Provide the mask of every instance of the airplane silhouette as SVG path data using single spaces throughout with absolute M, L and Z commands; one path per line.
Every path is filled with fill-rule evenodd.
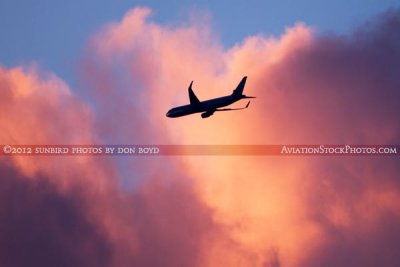
M 203 118 L 207 118 L 214 114 L 214 112 L 219 111 L 225 111 L 240 110 L 244 109 L 249 108 L 250 100 L 245 107 L 241 108 L 221 108 L 232 104 L 233 103 L 245 98 L 256 98 L 249 96 L 243 95 L 243 91 L 248 76 L 244 76 L 236 88 L 231 95 L 221 97 L 200 102 L 194 93 L 192 89 L 193 80 L 190 84 L 188 91 L 189 95 L 190 103 L 189 105 L 180 106 L 170 109 L 166 114 L 166 116 L 172 118 L 179 117 L 202 112 L 201 117 Z

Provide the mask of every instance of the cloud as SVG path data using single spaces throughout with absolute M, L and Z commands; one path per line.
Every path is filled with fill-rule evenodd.
M 318 35 L 302 23 L 289 28 L 279 37 L 251 36 L 227 50 L 218 42 L 207 20 L 200 18 L 182 26 L 164 26 L 151 21 L 151 9 L 135 8 L 128 12 L 120 22 L 109 23 L 90 39 L 81 63 L 82 90 L 73 93 L 63 81 L 53 75 L 40 73 L 37 69 L 0 69 L 1 129 L 1 143 L 59 143 L 172 144 L 399 144 L 400 130 L 397 120 L 400 79 L 396 73 L 400 63 L 400 13 L 396 9 L 373 19 L 347 35 Z M 30 242 L 37 233 L 43 233 L 41 246 L 53 248 L 54 257 L 61 265 L 67 257 L 74 265 L 149 266 L 360 266 L 393 266 L 400 261 L 397 251 L 400 220 L 398 166 L 396 157 L 377 157 L 212 157 L 98 158 L 75 157 L 61 158 L 1 158 L 1 181 L 5 199 L 0 206 L 3 228 L 12 239 L 24 233 L 25 242 L 1 243 L 13 253 L 2 255 L 2 261 L 12 266 L 19 266 L 18 251 L 33 248 Z M 249 75 L 246 94 L 258 96 L 244 112 L 217 113 L 205 121 L 196 115 L 174 120 L 165 117 L 166 111 L 173 106 L 187 103 L 186 88 L 192 79 L 199 99 L 229 94 L 244 75 Z M 42 251 L 32 250 L 32 259 L 43 263 Z M 25 196 L 32 204 L 24 206 L 12 192 Z M 12 223 L 23 219 L 32 225 L 32 232 L 24 225 Z M 72 239 L 80 232 L 80 245 L 71 246 Z M 20 207 L 20 214 L 13 214 L 12 205 Z M 47 216 L 37 216 L 42 209 Z M 74 226 L 61 224 L 70 221 Z M 45 234 L 42 227 L 50 229 Z
M 147 119 L 145 138 L 158 142 L 193 144 L 254 144 L 277 143 L 296 144 L 397 143 L 399 139 L 399 127 L 396 121 L 399 82 L 395 73 L 399 62 L 395 47 L 399 47 L 398 25 L 399 17 L 398 11 L 389 12 L 363 25 L 353 33 L 345 36 L 327 35 L 317 36 L 306 26 L 299 24 L 287 29 L 281 37 L 251 36 L 228 50 L 209 39 L 213 36 L 199 24 L 172 28 L 150 22 L 148 9 L 136 9 L 125 16 L 122 23 L 108 26 L 92 42 L 90 59 L 85 63 L 102 74 L 90 76 L 89 80 L 95 84 L 98 75 L 114 82 L 109 88 L 112 96 L 121 93 L 133 101 L 127 106 L 119 106 L 126 111 L 120 114 L 124 118 L 131 118 L 128 107 L 138 108 L 134 115 Z M 395 182 L 396 164 L 390 159 L 297 159 L 229 158 L 189 158 L 185 159 L 184 171 L 193 177 L 204 202 L 214 210 L 213 218 L 217 223 L 228 227 L 230 237 L 247 252 L 237 257 L 227 251 L 223 252 L 226 259 L 235 258 L 237 265 L 260 265 L 270 262 L 284 266 L 305 266 L 317 258 L 330 262 L 329 257 L 320 256 L 321 248 L 330 249 L 330 242 L 336 243 L 331 227 L 345 235 L 357 234 L 358 224 L 367 218 L 371 221 L 366 228 L 378 232 L 383 210 L 393 214 L 391 220 L 398 221 L 397 205 L 390 201 L 398 198 L 398 186 L 390 188 Z M 173 121 L 164 117 L 164 112 L 174 105 L 187 103 L 186 86 L 193 78 L 197 95 L 202 99 L 228 94 L 244 74 L 249 76 L 246 93 L 257 96 L 250 109 L 239 113 L 215 114 L 211 120 L 202 120 L 194 116 Z M 360 250 L 354 250 L 354 258 L 362 258 Z M 98 97 L 105 97 L 93 86 L 93 92 Z M 351 215 L 356 210 L 360 217 L 354 219 Z M 136 25 L 126 32 L 124 25 Z M 106 102 L 101 108 L 112 111 Z M 371 166 L 367 171 L 363 167 L 366 163 Z M 380 171 L 387 168 L 383 179 Z M 373 239 L 365 241 L 372 247 Z M 211 243 L 207 251 L 215 249 Z M 146 103 L 145 107 L 139 108 L 141 103 Z M 111 40 L 105 43 L 98 40 Z
M 87 220 L 84 214 L 84 210 L 80 208 L 79 193 L 72 192 L 65 196 L 59 193 L 53 185 L 49 182 L 49 178 L 41 175 L 30 177 L 26 177 L 14 168 L 1 164 L 0 195 L 1 202 L 0 211 L 0 231 L 1 235 L 0 248 L 0 263 L 5 266 L 109 266 L 112 255 L 112 248 L 104 234 L 97 229 L 96 225 Z

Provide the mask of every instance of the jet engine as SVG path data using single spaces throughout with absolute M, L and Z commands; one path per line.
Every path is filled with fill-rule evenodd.
M 202 119 L 203 118 L 207 118 L 211 116 L 216 111 L 207 111 L 201 114 Z

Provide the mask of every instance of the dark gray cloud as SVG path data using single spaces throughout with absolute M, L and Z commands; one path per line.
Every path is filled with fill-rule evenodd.
M 15 168 L 1 162 L 0 168 L 0 265 L 9 267 L 26 266 L 109 266 L 112 253 L 112 248 L 102 233 L 91 223 L 86 219 L 85 212 L 80 205 L 80 199 L 79 192 L 70 194 L 62 194 L 57 191 L 55 186 L 50 183 L 48 178 L 40 175 L 33 177 L 26 177 Z

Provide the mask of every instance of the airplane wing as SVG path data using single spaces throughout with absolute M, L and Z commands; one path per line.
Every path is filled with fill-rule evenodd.
M 245 109 L 249 107 L 250 101 L 249 101 L 245 107 L 239 108 L 231 108 L 217 109 L 214 111 L 227 111 L 236 110 L 240 110 Z
M 245 109 L 249 107 L 250 101 L 249 101 L 245 107 L 239 108 L 229 108 L 219 109 L 215 109 L 209 110 L 201 114 L 202 119 L 203 118 L 207 118 L 214 114 L 214 112 L 219 111 L 225 111 L 240 110 Z
M 192 105 L 199 105 L 200 103 L 199 99 L 196 96 L 192 88 L 193 80 L 190 84 L 190 85 L 188 89 L 189 98 L 191 106 Z

